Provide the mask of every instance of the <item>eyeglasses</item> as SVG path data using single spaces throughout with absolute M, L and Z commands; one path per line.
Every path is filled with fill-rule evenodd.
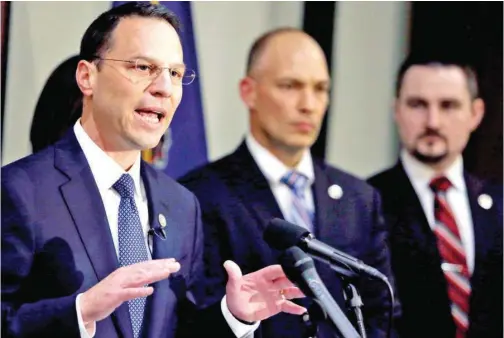
M 197 74 L 191 69 L 187 69 L 181 66 L 171 67 L 161 67 L 144 60 L 126 60 L 96 57 L 96 59 L 104 61 L 113 61 L 126 63 L 130 65 L 127 69 L 127 75 L 132 81 L 139 82 L 145 80 L 153 81 L 155 79 L 161 74 L 163 70 L 168 70 L 173 84 L 176 85 L 190 85 L 194 80 Z

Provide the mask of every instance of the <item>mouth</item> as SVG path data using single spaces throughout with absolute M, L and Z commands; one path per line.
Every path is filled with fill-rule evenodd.
M 420 139 L 424 140 L 429 143 L 436 142 L 434 141 L 440 140 L 444 140 L 444 138 L 439 135 L 425 135 L 420 138 Z
M 161 122 L 166 116 L 166 112 L 164 109 L 156 107 L 145 107 L 134 110 L 136 111 L 134 112 L 144 121 L 151 124 L 157 124 Z
M 308 132 L 312 131 L 315 127 L 312 123 L 306 122 L 298 122 L 293 125 L 298 129 L 302 131 Z

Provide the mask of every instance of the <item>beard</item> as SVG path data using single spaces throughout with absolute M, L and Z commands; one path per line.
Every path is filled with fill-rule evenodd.
M 435 130 L 431 129 L 427 129 L 423 135 L 418 138 L 418 142 L 414 148 L 412 154 L 417 160 L 423 163 L 428 164 L 436 164 L 440 162 L 445 159 L 448 155 L 447 139 Z M 429 136 L 436 136 L 442 139 L 445 145 L 445 150 L 441 153 L 437 155 L 427 155 L 419 150 L 421 148 L 418 143 L 420 143 L 424 137 L 428 137 Z
M 436 164 L 440 162 L 446 158 L 448 154 L 447 151 L 439 155 L 427 155 L 423 154 L 416 148 L 415 148 L 412 153 L 412 154 L 416 159 L 422 163 L 429 164 Z

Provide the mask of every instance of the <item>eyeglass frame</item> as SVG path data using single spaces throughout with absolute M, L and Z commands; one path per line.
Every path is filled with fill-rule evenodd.
M 165 70 L 171 71 L 174 67 L 162 67 L 155 64 L 146 60 L 137 59 L 135 60 L 129 60 L 110 58 L 103 58 L 98 56 L 94 56 L 94 60 L 107 61 L 112 61 L 123 62 L 128 63 L 134 65 L 136 71 L 138 64 L 138 62 L 143 61 L 149 64 L 145 66 L 152 66 L 156 68 L 155 75 L 149 80 L 153 81 Z M 185 86 L 189 85 L 194 82 L 196 76 L 196 72 L 189 68 L 184 68 L 184 75 L 181 76 L 180 82 L 175 84 L 180 84 Z M 187 76 L 187 70 L 193 73 L 188 77 L 192 80 L 188 83 L 183 83 L 183 78 Z M 171 80 L 172 78 L 172 83 L 174 83 L 172 75 L 170 75 Z

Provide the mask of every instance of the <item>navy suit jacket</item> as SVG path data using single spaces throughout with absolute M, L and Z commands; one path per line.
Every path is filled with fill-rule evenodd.
M 211 303 L 221 297 L 225 291 L 226 275 L 221 263 L 229 258 L 239 264 L 245 274 L 272 264 L 278 264 L 278 252 L 270 248 L 263 239 L 263 232 L 269 220 L 275 217 L 284 218 L 266 179 L 253 159 L 246 146 L 243 142 L 235 152 L 215 162 L 196 170 L 181 178 L 180 182 L 196 194 L 201 204 L 205 236 L 205 284 L 207 301 Z M 359 258 L 390 276 L 389 253 L 385 245 L 386 239 L 385 228 L 380 210 L 380 201 L 378 193 L 366 183 L 343 172 L 320 162 L 314 162 L 315 182 L 312 189 L 316 207 L 315 236 L 330 245 L 351 255 Z M 361 278 L 356 283 L 364 303 L 363 311 L 369 333 L 368 337 L 380 337 L 385 335 L 389 305 L 387 289 L 382 283 Z M 281 313 L 263 322 L 256 333 L 256 337 L 307 337 L 309 333 L 300 316 Z M 342 291 L 342 283 L 334 271 L 316 262 L 317 271 L 342 309 L 346 308 Z M 340 185 L 344 195 L 339 199 L 331 199 L 327 189 L 334 184 Z M 333 337 L 324 325 L 320 325 L 319 337 Z
M 386 219 L 390 227 L 392 265 L 396 280 L 396 284 L 402 307 L 402 317 L 398 322 L 398 330 L 402 337 L 433 337 L 446 338 L 455 337 L 455 325 L 450 314 L 450 303 L 446 289 L 447 285 L 441 267 L 441 259 L 436 243 L 436 238 L 429 225 L 419 199 L 400 161 L 395 166 L 371 178 L 369 182 L 380 190 Z M 472 294 L 470 301 L 469 319 L 470 323 L 468 337 L 503 337 L 503 264 L 502 251 L 503 211 L 502 186 L 494 186 L 465 173 L 465 179 L 472 216 L 475 244 L 475 268 L 471 278 Z M 487 210 L 479 205 L 477 199 L 482 194 L 488 194 L 493 200 L 493 206 Z
M 119 267 L 103 203 L 88 163 L 72 129 L 64 138 L 53 146 L 2 168 L 2 329 L 2 337 L 79 337 L 75 303 L 77 294 L 86 291 Z M 166 240 L 153 236 L 153 258 L 174 258 L 181 263 L 181 270 L 167 279 L 154 283 L 154 294 L 148 297 L 143 337 L 200 336 L 195 332 L 189 330 L 196 327 L 195 323 L 211 326 L 219 336 L 233 336 L 221 313 L 219 304 L 202 311 L 198 281 L 203 270 L 202 264 L 203 243 L 199 204 L 193 194 L 163 174 L 142 163 L 141 174 L 148 195 L 150 223 L 153 227 L 158 226 L 158 214 L 166 216 Z M 112 315 L 97 323 L 96 337 L 133 337 L 127 303 L 123 303 Z

